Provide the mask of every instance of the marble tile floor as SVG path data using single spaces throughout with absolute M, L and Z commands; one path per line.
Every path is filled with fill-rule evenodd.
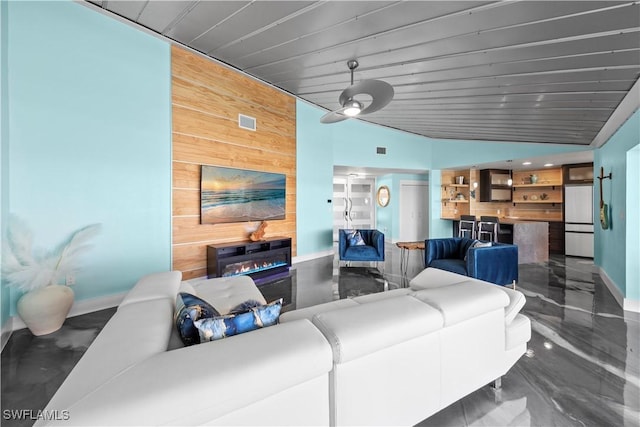
M 548 263 L 520 265 L 519 289 L 528 297 L 523 312 L 532 320 L 532 336 L 527 354 L 503 377 L 501 390 L 496 391 L 487 385 L 418 424 L 424 426 L 640 426 L 640 317 L 637 313 L 623 312 L 598 276 L 591 260 L 553 256 Z M 13 420 L 5 410 L 18 409 L 32 409 L 34 414 L 44 406 L 115 309 L 109 309 L 68 319 L 61 331 L 42 337 L 33 337 L 27 330 L 15 331 L 3 351 L 1 358 L 1 392 L 2 426 L 31 426 L 32 419 Z M 294 302 L 287 309 L 300 308 L 337 299 L 340 294 L 340 264 L 332 256 L 296 264 L 291 272 Z M 388 282 L 388 288 L 403 286 L 422 269 L 421 251 L 410 251 L 407 276 L 400 275 L 400 251 L 393 245 L 387 244 L 386 262 L 377 266 Z M 371 288 L 371 277 L 363 277 L 363 293 Z

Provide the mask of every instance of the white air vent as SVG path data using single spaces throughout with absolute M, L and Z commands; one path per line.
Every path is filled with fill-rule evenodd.
M 238 123 L 240 128 L 242 128 L 254 131 L 256 130 L 256 119 L 253 117 L 248 116 L 241 114 L 239 114 L 238 119 Z

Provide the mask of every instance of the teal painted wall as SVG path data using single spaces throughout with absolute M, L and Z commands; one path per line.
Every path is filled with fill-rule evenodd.
M 297 169 L 296 174 L 297 204 L 296 208 L 297 234 L 297 255 L 302 256 L 330 250 L 333 246 L 332 229 L 332 221 L 333 217 L 332 204 L 327 201 L 332 200 L 333 190 L 333 173 L 332 130 L 331 126 L 315 126 L 322 114 L 320 110 L 304 102 L 297 100 L 296 105 Z
M 0 1 L 0 198 L 1 202 L 0 217 L 0 236 L 4 237 L 6 221 L 8 216 L 9 186 L 9 111 L 8 76 L 8 3 L 5 1 Z M 10 316 L 10 291 L 4 282 L 4 280 L 0 280 L 0 328 L 3 327 Z M 2 252 L 0 249 L 0 264 L 2 261 Z
M 626 297 L 632 300 L 640 301 L 640 261 L 640 220 L 640 145 L 637 145 L 627 152 L 627 175 L 626 179 L 627 187 L 626 195 L 627 207 L 626 219 L 628 217 L 627 226 L 626 259 Z
M 594 153 L 594 169 L 599 175 L 600 167 L 604 168 L 605 175 L 612 172 L 612 180 L 603 180 L 603 199 L 609 206 L 610 229 L 602 230 L 597 220 L 594 233 L 595 247 L 594 262 L 603 269 L 620 290 L 623 296 L 627 298 L 632 295 L 638 296 L 640 283 L 630 283 L 626 282 L 627 221 L 633 221 L 637 222 L 640 217 L 640 206 L 627 206 L 627 152 L 637 146 L 640 142 L 640 112 L 636 111 L 616 132 L 607 142 Z M 597 197 L 594 206 L 594 218 L 599 219 L 599 200 Z M 596 179 L 596 191 L 599 184 Z
M 393 181 L 393 174 L 376 177 L 376 190 L 384 185 L 388 187 L 390 192 L 390 198 L 389 203 L 386 207 L 382 207 L 377 204 L 377 198 L 376 201 L 376 217 L 377 229 L 383 232 L 388 241 L 391 241 L 394 228 L 394 219 L 398 217 L 396 213 L 399 209 L 398 194 L 393 189 L 394 182 Z
M 319 118 L 314 122 L 302 124 L 305 128 L 304 132 L 317 132 L 319 128 L 330 128 L 331 141 L 333 148 L 333 165 L 379 168 L 422 170 L 428 171 L 432 160 L 430 140 L 424 137 L 374 125 L 357 120 L 350 120 L 328 125 L 319 123 Z M 376 147 L 386 147 L 386 155 L 376 154 Z
M 390 237 L 392 241 L 400 241 L 400 210 L 401 206 L 399 202 L 400 196 L 401 181 L 414 181 L 429 182 L 429 174 L 406 174 L 396 173 L 391 175 L 391 183 L 390 190 L 391 188 L 392 199 L 395 203 L 388 205 L 392 208 L 391 213 L 393 217 L 393 221 L 391 229 Z
M 171 218 L 171 146 L 170 51 L 169 44 L 71 1 L 57 2 L 10 2 L 8 6 L 9 39 L 8 48 L 10 124 L 9 134 L 10 164 L 8 210 L 25 220 L 32 228 L 37 246 L 49 248 L 67 237 L 72 231 L 91 223 L 103 223 L 103 232 L 94 241 L 94 247 L 84 258 L 74 291 L 77 301 L 127 291 L 143 274 L 170 269 Z

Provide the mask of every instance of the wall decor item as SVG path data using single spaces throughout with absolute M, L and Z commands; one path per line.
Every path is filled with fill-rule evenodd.
M 390 199 L 390 192 L 389 188 L 385 185 L 378 187 L 377 194 L 377 200 L 378 204 L 382 207 L 386 207 L 389 203 Z
M 201 224 L 209 224 L 267 220 L 285 219 L 286 183 L 286 175 L 282 174 L 230 168 L 206 165 L 201 166 Z
M 604 169 L 602 166 L 600 169 L 600 176 L 598 176 L 599 181 L 600 185 L 600 217 L 601 227 L 605 230 L 609 228 L 609 219 L 608 214 L 609 206 L 604 202 L 603 195 L 603 179 L 612 179 L 612 173 L 607 174 L 609 175 L 604 175 Z
M 263 240 L 265 234 L 265 230 L 268 224 L 266 221 L 262 221 L 257 229 L 249 235 L 249 239 L 254 242 Z

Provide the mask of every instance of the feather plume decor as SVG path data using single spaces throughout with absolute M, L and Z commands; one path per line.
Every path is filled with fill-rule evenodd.
M 68 274 L 75 273 L 78 268 L 78 261 L 81 255 L 88 251 L 92 246 L 88 242 L 101 231 L 101 224 L 92 224 L 78 229 L 52 250 L 34 249 L 33 244 L 33 234 L 26 224 L 14 214 L 9 216 L 6 237 L 3 241 L 2 272 L 3 278 L 7 284 L 26 292 L 38 289 L 53 284 L 58 284 L 65 281 Z

